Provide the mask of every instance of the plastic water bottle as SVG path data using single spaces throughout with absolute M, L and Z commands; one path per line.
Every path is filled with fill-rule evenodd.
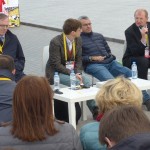
M 54 77 L 54 91 L 57 90 L 59 90 L 60 79 L 58 73 L 59 72 L 55 72 Z
M 136 79 L 137 77 L 137 67 L 136 62 L 133 62 L 132 65 L 131 69 L 132 67 L 132 79 Z
M 70 85 L 72 90 L 75 90 L 76 88 L 76 76 L 73 69 L 72 71 L 71 69 L 70 80 Z

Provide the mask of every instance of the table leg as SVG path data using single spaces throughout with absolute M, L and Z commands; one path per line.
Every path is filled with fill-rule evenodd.
M 76 117 L 75 113 L 76 115 L 75 110 L 75 103 L 68 103 L 69 117 L 69 123 L 73 125 L 76 130 Z
M 86 105 L 86 101 L 82 101 L 81 104 L 82 116 L 82 120 L 87 120 L 87 117 L 86 108 L 87 110 Z

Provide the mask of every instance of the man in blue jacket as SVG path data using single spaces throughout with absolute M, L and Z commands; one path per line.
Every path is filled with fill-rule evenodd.
M 131 77 L 131 70 L 123 66 L 115 60 L 116 58 L 111 52 L 111 51 L 105 39 L 102 34 L 92 32 L 92 24 L 89 18 L 85 16 L 82 16 L 78 19 L 81 21 L 82 25 L 82 31 L 81 35 L 82 41 L 82 53 L 84 69 L 88 74 L 90 74 L 95 77 L 101 81 L 106 81 L 104 80 L 112 79 L 117 76 L 122 75 L 126 76 L 127 77 Z
M 15 81 L 12 80 L 14 80 L 15 68 L 14 62 L 12 57 L 7 55 L 0 55 L 0 123 L 5 122 L 11 121 L 12 119 L 12 102 L 13 92 L 16 85 Z
M 15 76 L 15 80 L 16 82 L 21 79 L 24 75 L 23 70 L 24 70 L 25 60 L 24 54 L 20 43 L 16 35 L 14 35 L 9 29 L 8 31 L 9 24 L 9 20 L 8 16 L 3 13 L 0 13 L 0 54 L 3 54 L 8 55 L 12 57 L 13 57 L 15 64 L 16 72 Z
M 90 19 L 86 16 L 80 16 L 79 19 L 82 25 L 82 31 L 81 35 L 82 41 L 82 56 L 83 66 L 86 73 L 90 74 L 95 77 L 101 81 L 105 81 L 111 79 L 112 79 L 118 76 L 123 75 L 128 78 L 129 76 L 130 78 L 132 74 L 130 69 L 126 67 L 123 66 L 115 60 L 116 58 L 111 52 L 111 51 L 105 39 L 102 34 L 97 33 L 92 31 L 92 24 Z M 149 111 L 150 111 L 150 97 L 146 91 L 142 91 L 143 95 L 143 99 L 144 103 Z

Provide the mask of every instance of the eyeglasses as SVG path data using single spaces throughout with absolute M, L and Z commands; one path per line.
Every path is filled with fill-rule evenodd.
M 81 26 L 91 26 L 92 23 L 87 23 L 89 24 L 84 24 Z
M 3 28 L 8 28 L 10 26 L 8 25 L 1 25 L 0 23 L 0 27 Z

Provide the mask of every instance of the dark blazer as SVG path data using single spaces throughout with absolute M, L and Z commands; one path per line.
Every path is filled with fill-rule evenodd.
M 150 148 L 150 133 L 138 133 L 140 134 L 136 134 L 127 138 L 121 140 L 121 141 L 111 148 L 108 150 L 149 150 Z
M 123 62 L 127 60 L 126 59 L 132 58 L 133 57 L 144 56 L 144 51 L 146 46 L 143 45 L 141 41 L 141 37 L 142 37 L 139 29 L 136 25 L 135 23 L 133 24 L 132 24 L 129 28 L 125 30 L 125 35 L 127 43 L 127 47 L 123 57 Z M 149 42 L 150 44 L 150 22 L 148 22 L 147 24 L 148 30 Z
M 5 35 L 5 40 L 3 48 L 3 54 L 8 55 L 12 57 L 13 57 L 15 64 L 16 73 L 15 77 L 15 81 L 18 81 L 24 74 L 23 72 L 25 64 L 25 57 L 20 43 L 16 35 L 15 35 L 10 31 L 8 30 Z
M 12 103 L 13 93 L 16 85 L 15 81 L 11 81 L 13 80 L 13 75 L 9 70 L 0 69 L 0 77 L 4 77 L 12 79 L 12 80 L 0 80 L 0 123 L 3 122 L 13 121 L 12 120 Z
M 64 49 L 63 38 L 63 34 L 62 34 L 55 37 L 50 41 L 49 52 L 49 58 L 46 65 L 46 76 L 51 84 L 53 84 L 53 80 L 54 72 L 56 71 L 63 74 L 70 75 L 70 70 L 65 67 L 66 63 Z M 75 73 L 81 73 L 82 65 L 82 51 L 81 38 L 76 38 L 75 41 Z M 67 46 L 67 43 L 66 44 Z M 68 59 L 69 61 L 69 58 Z

